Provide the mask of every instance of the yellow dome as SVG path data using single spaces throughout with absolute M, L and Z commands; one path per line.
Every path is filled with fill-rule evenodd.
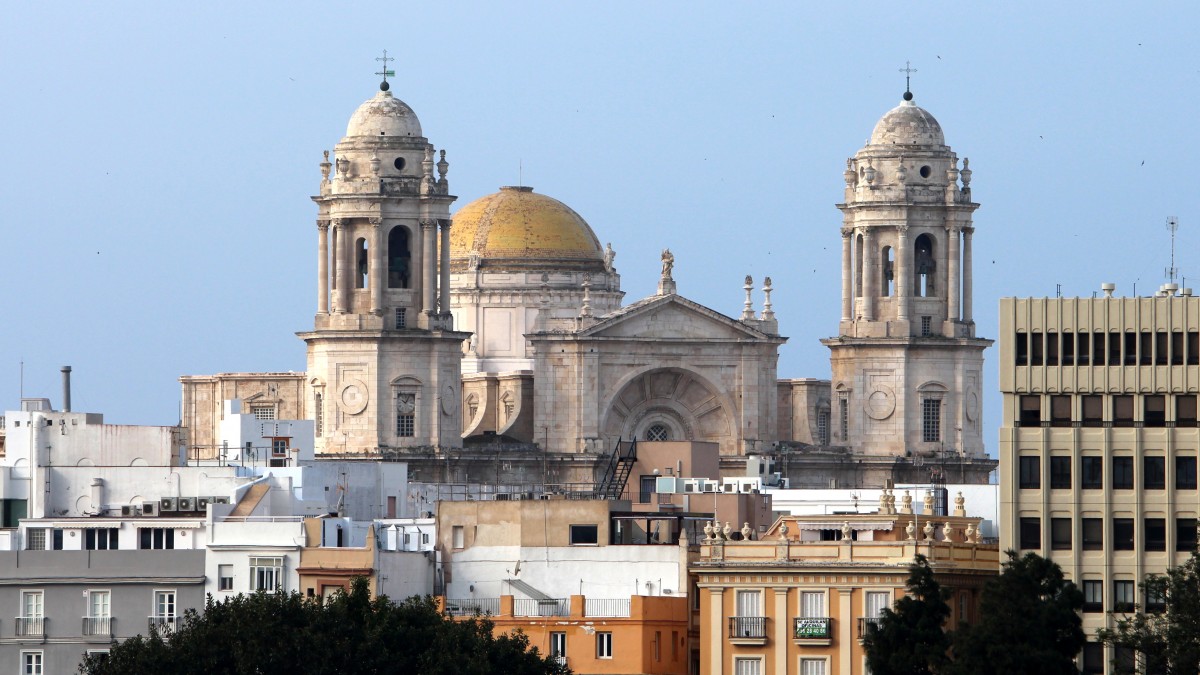
M 477 254 L 480 267 L 498 269 L 544 269 L 551 267 L 578 270 L 603 271 L 603 251 L 593 231 L 583 218 L 566 205 L 550 197 L 534 193 L 530 187 L 501 187 L 499 192 L 478 199 L 464 206 L 454 215 L 450 238 L 452 269 L 461 270 L 469 265 L 473 254 Z

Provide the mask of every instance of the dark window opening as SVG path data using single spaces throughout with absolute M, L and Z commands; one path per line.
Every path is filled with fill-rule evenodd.
M 1164 518 L 1145 518 L 1143 523 L 1144 549 L 1146 551 L 1160 552 L 1166 550 L 1166 526 Z
M 569 543 L 572 545 L 594 545 L 598 543 L 598 525 L 573 525 L 569 526 Z
M 1019 544 L 1021 549 L 1030 549 L 1037 550 L 1041 549 L 1041 521 L 1039 517 L 1021 517 L 1019 521 Z
M 1071 404 L 1071 396 L 1067 395 L 1054 395 L 1050 397 L 1051 411 L 1051 427 L 1068 427 L 1072 426 Z
M 1071 518 L 1051 518 L 1051 550 L 1071 550 L 1072 546 L 1072 527 L 1073 523 Z
M 1016 349 L 1015 360 L 1015 365 L 1020 366 L 1028 365 L 1029 355 L 1029 337 L 1028 333 L 1017 332 L 1015 336 L 1015 345 Z
M 1137 356 L 1137 332 L 1133 331 L 1127 331 L 1124 333 L 1123 354 L 1123 365 L 1138 365 Z
M 927 337 L 932 335 L 932 316 L 921 316 L 920 325 L 920 337 Z
M 657 477 L 652 475 L 645 475 L 640 476 L 639 487 L 639 503 L 646 504 L 651 503 L 652 497 L 656 490 L 656 481 Z
M 1112 546 L 1113 550 L 1135 550 L 1135 535 L 1134 520 L 1131 518 L 1113 518 L 1113 539 Z
M 1073 334 L 1069 333 L 1062 333 L 1062 354 L 1061 358 L 1063 366 L 1070 366 L 1075 365 L 1075 338 Z
M 1113 427 L 1130 427 L 1134 426 L 1134 397 L 1131 395 L 1116 395 L 1112 397 L 1113 411 Z
M 1044 365 L 1044 337 L 1042 332 L 1033 332 L 1031 335 L 1031 357 L 1030 362 L 1032 366 L 1040 366 Z
M 1175 426 L 1192 427 L 1197 426 L 1197 399 L 1196 395 L 1177 395 L 1175 399 L 1176 408 L 1175 413 Z
M 1103 466 L 1101 457 L 1093 456 L 1085 456 L 1080 458 L 1081 465 L 1080 472 L 1082 489 L 1102 489 Z
M 1091 338 L 1089 333 L 1079 333 L 1076 335 L 1077 341 L 1077 365 L 1084 366 L 1090 365 L 1090 350 Z
M 1200 332 L 1190 330 L 1187 334 L 1186 365 L 1200 365 Z
M 1161 456 L 1145 456 L 1143 459 L 1143 489 L 1148 490 L 1160 490 L 1165 489 L 1166 484 L 1165 467 L 1165 457 Z
M 174 540 L 175 530 L 171 528 L 142 528 L 138 530 L 140 549 L 174 549 Z
M 1084 597 L 1084 603 L 1082 609 L 1083 613 L 1098 613 L 1103 612 L 1104 599 L 1103 596 L 1103 581 L 1099 580 L 1084 580 L 1082 583 L 1082 589 Z
M 1040 489 L 1041 483 L 1040 456 L 1021 456 L 1019 459 L 1019 489 Z
M 1166 407 L 1165 396 L 1161 395 L 1148 395 L 1143 397 L 1143 426 L 1148 427 L 1164 427 L 1166 424 Z
M 1153 365 L 1153 333 L 1146 331 L 1140 332 L 1139 349 L 1140 347 L 1139 359 L 1139 364 L 1144 366 Z
M 1175 331 L 1171 333 L 1171 356 L 1170 361 L 1171 365 L 1184 365 L 1184 332 Z
M 1155 365 L 1168 365 L 1169 361 L 1168 344 L 1169 338 L 1169 334 L 1165 332 L 1157 332 L 1155 335 Z
M 1182 551 L 1187 552 L 1196 550 L 1197 546 L 1197 518 L 1175 518 L 1176 531 L 1175 546 L 1176 551 Z
M 884 246 L 882 250 L 881 260 L 883 264 L 880 293 L 884 297 L 890 297 L 897 295 L 895 287 L 894 274 L 895 265 L 893 248 L 889 246 Z
M 1081 518 L 1081 548 L 1086 551 L 1093 550 L 1103 550 L 1103 521 L 1099 518 Z
M 932 172 L 931 167 L 927 165 L 920 166 L 919 172 L 922 178 L 929 178 Z
M 1121 365 L 1121 333 L 1115 331 L 1108 334 L 1108 353 L 1107 366 L 1116 366 Z
M 1048 332 L 1046 335 L 1045 360 L 1046 366 L 1055 366 L 1059 365 L 1059 335 L 1055 332 Z
M 119 529 L 115 528 L 101 528 L 97 529 L 86 529 L 84 535 L 85 550 L 114 550 L 118 548 L 118 539 Z
M 1105 658 L 1104 645 L 1098 642 L 1089 642 L 1084 645 L 1081 662 L 1083 675 L 1103 674 L 1105 671 L 1106 660 Z
M 367 242 L 365 238 L 360 238 L 355 243 L 354 249 L 355 253 L 355 288 L 360 289 L 368 288 L 369 281 L 368 277 L 369 269 L 369 252 Z
M 388 233 L 388 288 L 410 288 L 411 260 L 410 238 L 408 229 L 403 226 L 395 226 Z
M 1038 395 L 1022 395 L 1020 399 L 1019 426 L 1026 427 L 1036 427 L 1041 425 L 1041 397 Z
M 1197 458 L 1194 456 L 1177 456 L 1175 459 L 1175 488 L 1178 490 L 1193 490 L 1197 489 Z
M 914 295 L 921 297 L 934 297 L 935 291 L 935 279 L 936 265 L 933 238 L 928 234 L 922 234 L 915 240 L 914 255 L 914 267 L 916 271 L 916 287 Z
M 1133 489 L 1134 485 L 1133 469 L 1134 463 L 1132 457 L 1125 456 L 1123 457 L 1113 457 L 1112 462 L 1112 489 L 1117 490 L 1126 490 Z
M 405 159 L 402 157 L 396 157 L 393 163 L 393 165 L 397 171 L 403 171 L 405 167 Z
M 1103 426 L 1103 397 L 1100 395 L 1082 395 L 1081 400 L 1082 426 L 1087 427 L 1099 427 Z
M 1071 489 L 1071 458 L 1064 456 L 1052 456 L 1050 459 L 1050 487 L 1053 489 Z

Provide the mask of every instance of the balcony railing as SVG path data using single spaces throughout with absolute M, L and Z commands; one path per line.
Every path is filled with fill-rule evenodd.
M 498 615 L 500 608 L 500 598 L 469 598 L 467 599 L 446 599 L 445 604 L 445 610 L 452 616 L 470 616 L 477 613 L 487 615 Z
M 177 617 L 173 616 L 150 616 L 148 619 L 148 629 L 153 630 L 157 629 L 159 635 L 168 635 L 173 633 L 177 627 Z
M 112 617 L 82 617 L 82 631 L 84 636 L 111 636 L 112 632 L 112 625 L 114 621 Z
M 585 615 L 588 617 L 630 617 L 631 604 L 629 599 L 599 599 L 585 598 Z
M 833 631 L 833 619 L 826 617 L 801 617 L 794 619 L 793 635 L 794 639 L 831 639 Z
M 766 617 L 733 617 L 729 619 L 729 638 L 766 638 Z
M 523 598 L 514 600 L 514 615 L 526 617 L 545 616 L 570 616 L 570 601 L 566 599 L 554 599 L 544 600 Z
M 875 618 L 870 618 L 862 617 L 858 619 L 858 638 L 864 638 L 868 630 L 868 626 L 873 625 L 878 626 L 881 619 L 877 617 Z
M 41 617 L 17 617 L 15 621 L 15 631 L 17 636 L 45 636 L 45 619 Z
M 568 658 L 563 655 L 555 655 L 551 657 L 554 663 L 564 667 L 568 665 Z

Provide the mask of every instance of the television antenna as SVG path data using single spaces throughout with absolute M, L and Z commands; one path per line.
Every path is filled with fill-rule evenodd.
M 1176 234 L 1179 228 L 1179 222 L 1177 216 L 1169 216 L 1166 221 L 1166 228 L 1170 234 L 1171 238 L 1170 266 L 1164 272 L 1168 282 L 1174 284 L 1178 275 L 1178 270 L 1175 266 L 1175 244 Z

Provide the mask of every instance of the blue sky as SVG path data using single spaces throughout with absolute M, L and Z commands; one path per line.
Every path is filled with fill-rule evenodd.
M 248 370 L 303 370 L 305 349 L 293 333 L 310 328 L 315 307 L 315 205 L 321 152 L 337 143 L 354 108 L 375 93 L 380 50 L 397 57 L 393 92 L 414 107 L 431 142 L 448 151 L 451 187 L 461 204 L 519 180 L 567 203 L 587 219 L 603 242 L 613 242 L 628 301 L 653 293 L 662 247 L 673 249 L 680 293 L 730 315 L 741 312 L 743 276 L 773 277 L 775 309 L 790 343 L 781 350 L 780 377 L 829 377 L 828 353 L 816 340 L 836 333 L 840 305 L 840 201 L 844 160 L 862 146 L 877 119 L 901 99 L 904 61 L 912 61 L 915 101 L 939 118 L 952 149 L 971 160 L 976 213 L 975 308 L 979 335 L 994 338 L 998 297 L 1090 294 L 1109 280 L 1124 294 L 1153 292 L 1170 260 L 1166 217 L 1178 216 L 1177 267 L 1200 282 L 1200 214 L 1193 163 L 1200 137 L 1200 58 L 1193 46 L 1199 3 L 916 3 L 903 7 L 873 3 L 188 3 L 8 3 L 0 29 L 0 83 L 6 176 L 0 183 L 0 270 L 9 300 L 0 339 L 0 401 L 16 408 L 22 359 L 25 395 L 59 399 L 58 366 L 75 366 L 74 409 L 103 412 L 111 423 L 172 424 L 178 421 L 179 375 Z M 993 454 L 1000 412 L 993 349 L 987 355 L 986 439 Z

